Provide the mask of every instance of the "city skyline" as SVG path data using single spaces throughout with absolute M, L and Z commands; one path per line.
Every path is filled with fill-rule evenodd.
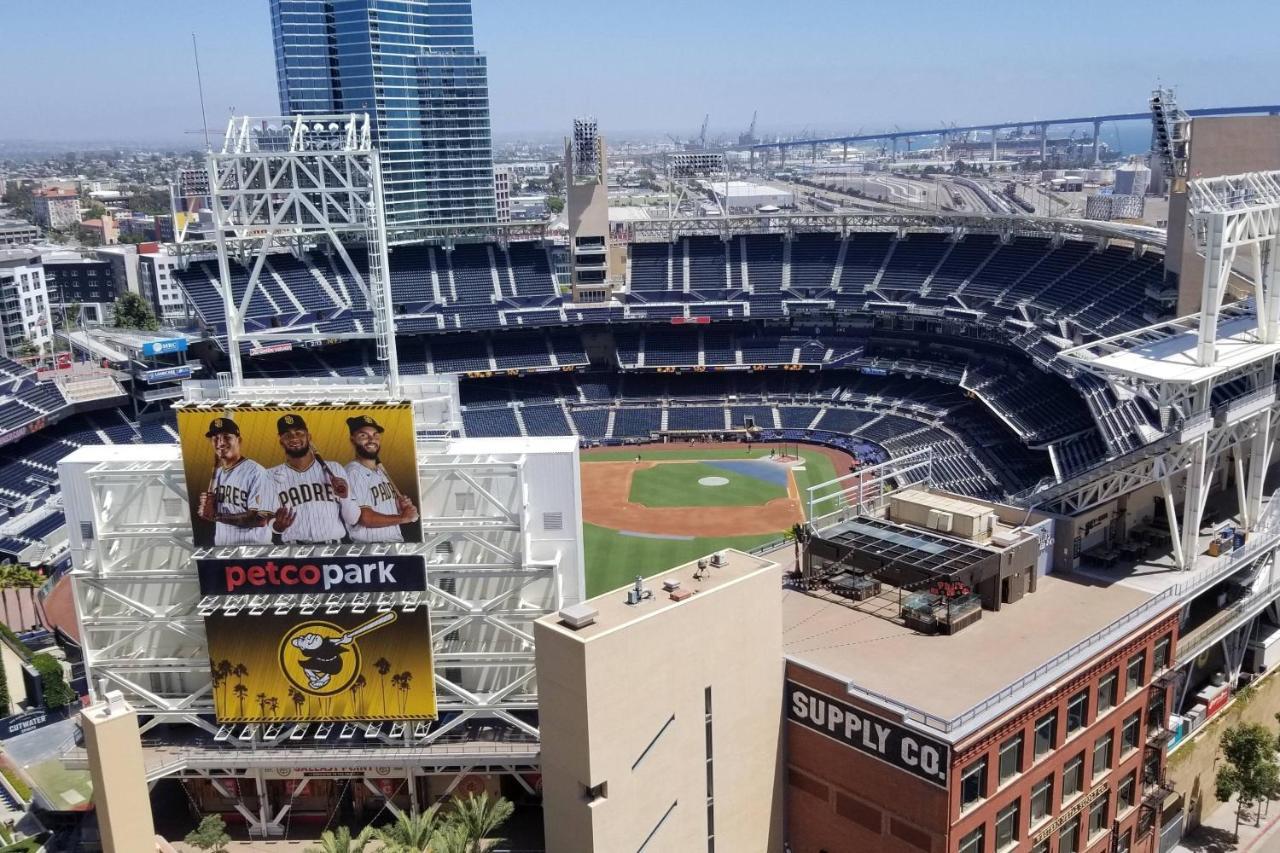
M 1280 10 L 1262 2 L 1235 3 L 1233 16 L 1197 16 L 1195 40 L 1184 38 L 1190 3 L 1079 4 L 1066 19 L 1058 9 L 1010 7 L 980 16 L 936 2 L 920 7 L 927 29 L 889 8 L 858 9 L 826 0 L 807 4 L 804 15 L 783 20 L 763 2 L 681 5 L 664 0 L 646 5 L 643 17 L 629 17 L 573 0 L 548 6 L 500 0 L 479 0 L 474 7 L 478 49 L 489 57 L 493 134 L 498 137 L 555 135 L 578 114 L 594 114 L 613 137 L 642 134 L 694 135 L 708 113 L 712 135 L 737 136 L 758 108 L 761 132 L 842 132 L 954 121 L 1026 120 L 1058 113 L 1142 110 L 1146 92 L 1158 82 L 1174 86 L 1187 106 L 1213 106 L 1225 101 L 1216 93 L 1229 84 L 1237 103 L 1271 102 L 1274 64 L 1262 43 L 1238 39 L 1240 19 L 1265 32 L 1280 22 Z M 114 8 L 76 3 L 75 15 L 56 15 L 49 4 L 22 3 L 0 12 L 10 39 L 0 62 L 0 75 L 25 83 L 0 94 L 0 140 L 200 143 L 200 111 L 191 52 L 191 32 L 199 37 L 209 127 L 218 135 L 229 114 L 273 114 L 279 109 L 267 0 L 231 0 L 211 8 L 137 4 L 146 13 L 123 19 Z M 44 49 L 53 37 L 77 46 L 77 55 L 88 58 L 95 43 L 125 46 L 126 64 L 114 64 L 111 74 L 91 73 L 79 63 L 53 63 Z M 1231 44 L 1230 51 L 1199 50 L 1205 44 Z M 1183 37 L 1183 56 L 1169 51 Z M 954 84 L 958 73 L 969 85 Z

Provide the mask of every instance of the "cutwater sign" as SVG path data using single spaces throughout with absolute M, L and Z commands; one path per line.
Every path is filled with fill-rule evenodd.
M 787 681 L 786 701 L 788 719 L 936 785 L 947 788 L 950 763 L 950 747 L 945 743 L 934 739 L 797 683 Z
M 152 356 L 184 352 L 188 349 L 187 341 L 184 337 L 180 339 L 165 339 L 154 341 L 150 341 L 143 344 L 141 353 L 145 356 Z
M 41 709 L 0 719 L 0 739 L 6 739 L 41 728 L 53 723 L 66 719 L 68 715 L 68 709 L 64 707 L 55 709 Z

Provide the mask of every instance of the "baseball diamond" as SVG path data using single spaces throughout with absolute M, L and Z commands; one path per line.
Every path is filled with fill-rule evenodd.
M 832 448 L 801 445 L 798 458 L 781 458 L 781 446 L 765 443 L 710 442 L 678 443 L 583 449 L 581 474 L 588 594 L 594 594 L 623 585 L 638 575 L 652 575 L 685 561 L 722 548 L 750 549 L 777 539 L 805 517 L 806 489 L 848 471 L 854 457 Z M 726 479 L 726 485 L 700 485 L 700 479 Z

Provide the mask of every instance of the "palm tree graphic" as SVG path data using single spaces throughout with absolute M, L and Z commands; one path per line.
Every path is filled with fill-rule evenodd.
M 391 669 L 391 663 L 384 657 L 380 657 L 375 662 L 375 667 L 380 677 L 382 709 L 384 716 L 387 712 L 385 692 L 385 680 L 387 675 Z
M 299 690 L 293 687 L 289 687 L 289 699 L 295 707 L 295 716 L 302 716 L 302 706 L 307 702 L 305 695 Z
M 392 684 L 400 691 L 400 710 L 402 714 L 405 712 L 411 682 L 413 677 L 411 672 L 407 670 L 392 677 Z
M 265 692 L 259 692 L 255 698 L 260 710 L 260 717 L 265 717 L 266 713 L 267 697 Z
M 245 700 L 250 690 L 242 683 L 239 683 L 232 689 L 239 701 L 240 715 L 243 718 L 245 714 L 244 706 Z

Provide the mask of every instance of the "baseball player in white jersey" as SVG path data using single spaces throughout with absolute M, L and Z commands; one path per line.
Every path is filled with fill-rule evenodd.
M 307 425 L 301 416 L 287 413 L 277 420 L 279 438 L 286 457 L 285 462 L 270 470 L 281 511 L 270 526 L 283 543 L 336 543 L 348 541 L 346 526 L 357 521 L 359 509 L 350 498 L 349 486 L 339 465 L 320 458 L 313 446 Z
M 418 511 L 409 498 L 400 493 L 382 465 L 379 457 L 383 428 L 369 415 L 347 418 L 355 458 L 345 466 L 345 474 L 351 488 L 352 498 L 359 508 L 359 515 L 355 523 L 349 526 L 350 539 L 355 543 L 378 542 L 403 542 L 401 526 L 418 520 Z
M 212 420 L 206 434 L 211 441 L 215 462 L 215 467 L 209 490 L 200 494 L 197 514 L 203 520 L 214 523 L 214 546 L 229 546 L 271 543 L 271 530 L 268 526 L 276 514 L 270 507 L 274 505 L 275 498 L 270 485 L 270 476 L 262 465 L 241 455 L 241 437 L 238 425 L 231 418 L 219 417 Z

